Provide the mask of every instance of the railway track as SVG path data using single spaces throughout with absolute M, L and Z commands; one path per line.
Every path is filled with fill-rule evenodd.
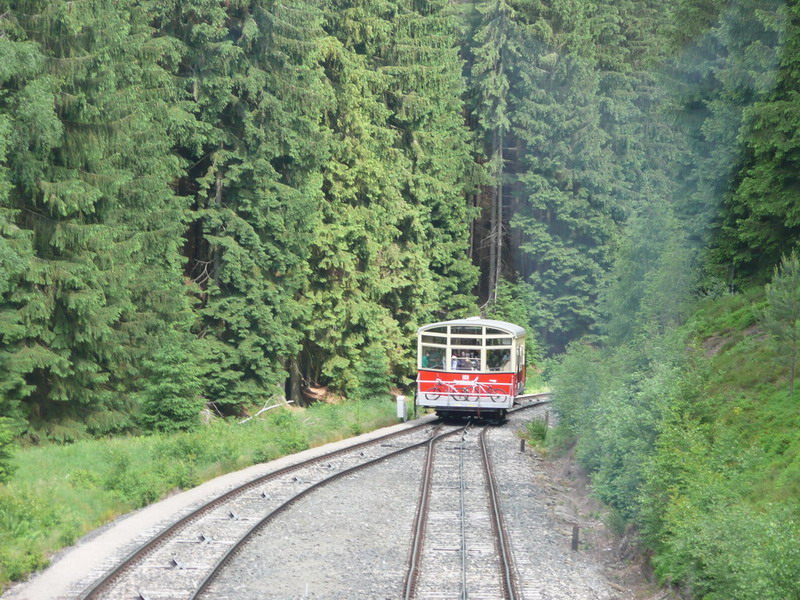
M 454 598 L 480 600 L 501 599 L 514 600 L 521 598 L 508 535 L 503 518 L 491 455 L 486 438 L 489 428 L 482 427 L 475 440 L 468 443 L 466 437 L 475 430 L 465 428 L 458 443 L 441 448 L 433 440 L 429 443 L 421 480 L 420 491 L 402 596 L 406 600 L 434 600 Z M 516 408 L 513 412 L 540 405 L 547 401 L 545 394 L 529 396 L 532 403 Z
M 424 423 L 399 432 L 384 436 L 278 470 L 248 482 L 204 504 L 177 520 L 122 560 L 78 596 L 81 600 L 88 599 L 139 598 L 143 600 L 156 600 L 164 598 L 200 598 L 236 553 L 258 532 L 265 528 L 276 516 L 287 510 L 300 499 L 346 475 L 415 449 L 433 445 L 465 428 Z M 461 487 L 462 503 L 467 495 L 466 486 Z M 465 467 L 462 459 L 461 471 L 474 471 Z M 462 456 L 468 456 L 470 451 L 462 449 Z M 440 428 L 434 435 L 434 427 Z
M 212 580 L 233 554 L 257 531 L 264 527 L 270 519 L 290 506 L 294 501 L 343 476 L 395 455 L 409 451 L 426 443 L 434 426 L 425 423 L 284 468 L 247 482 L 204 504 L 176 521 L 130 554 L 80 594 L 79 599 L 139 598 L 145 600 L 160 598 L 196 598 Z M 450 427 L 442 436 L 457 431 L 457 427 Z

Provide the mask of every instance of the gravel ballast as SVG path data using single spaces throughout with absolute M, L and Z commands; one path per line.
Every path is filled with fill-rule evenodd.
M 343 478 L 304 497 L 275 519 L 241 550 L 209 588 L 203 598 L 240 599 L 392 599 L 401 597 L 425 451 L 423 447 Z M 547 462 L 528 449 L 521 453 L 517 432 L 528 419 L 543 415 L 545 408 L 534 408 L 512 415 L 504 426 L 491 427 L 487 437 L 516 568 L 525 600 L 627 600 L 638 596 L 615 585 L 608 571 L 609 553 L 601 557 L 592 549 L 591 526 L 565 507 L 564 498 L 570 495 L 569 485 L 548 473 Z M 299 461 L 387 433 L 388 428 L 224 476 L 121 519 L 86 538 L 60 556 L 50 568 L 27 583 L 11 589 L 2 598 L 9 600 L 44 600 L 50 598 L 73 598 L 104 570 L 176 517 L 239 483 Z M 488 526 L 482 473 L 469 472 L 466 479 L 467 521 L 476 530 L 467 532 L 468 563 L 492 562 L 491 549 L 476 532 Z M 441 469 L 455 468 L 457 437 L 442 444 L 435 494 L 454 495 L 455 480 Z M 455 543 L 443 532 L 440 540 L 433 524 L 430 541 L 441 565 L 449 561 Z M 482 586 L 482 574 L 468 586 L 486 600 L 501 592 L 495 584 Z M 425 598 L 450 598 L 458 587 L 443 583 L 437 590 L 425 584 Z M 449 505 L 433 516 L 437 523 L 455 527 L 460 520 Z M 577 552 L 571 550 L 572 523 L 581 525 L 582 544 Z M 423 567 L 423 580 L 436 583 L 438 574 Z M 465 454 L 470 470 L 476 469 L 471 445 Z M 477 438 L 477 429 L 466 440 Z

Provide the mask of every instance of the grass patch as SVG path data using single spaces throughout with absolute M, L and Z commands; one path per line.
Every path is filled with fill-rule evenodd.
M 758 321 L 766 299 L 764 287 L 756 287 L 740 293 L 705 299 L 698 304 L 697 309 L 689 321 L 687 326 L 697 338 L 704 339 L 717 335 L 741 333 Z
M 516 432 L 519 437 L 525 440 L 528 445 L 540 452 L 546 454 L 548 446 L 550 442 L 550 431 L 548 422 L 545 418 L 537 417 L 526 422 L 524 427 Z
M 542 372 L 536 371 L 529 367 L 526 378 L 524 392 L 526 394 L 542 393 L 550 391 L 548 384 L 545 380 Z
M 797 500 L 800 495 L 800 412 L 800 389 L 792 397 L 789 393 L 788 369 L 779 359 L 776 348 L 757 325 L 766 299 L 762 287 L 742 293 L 704 302 L 688 325 L 691 335 L 700 340 L 715 336 L 721 343 L 721 350 L 707 357 L 708 377 L 704 397 L 698 399 L 698 412 L 714 425 L 715 438 L 726 434 L 743 446 L 757 452 L 761 458 L 753 463 L 748 478 L 749 490 L 742 494 L 755 504 L 765 506 L 771 503 L 788 503 L 798 507 Z
M 396 423 L 394 402 L 352 402 L 338 405 L 318 404 L 306 409 L 278 409 L 243 424 L 219 420 L 192 432 L 99 440 L 87 440 L 68 445 L 50 445 L 20 449 L 13 458 L 17 471 L 8 483 L 0 485 L 0 586 L 22 579 L 30 573 L 46 566 L 52 553 L 75 542 L 79 537 L 125 513 L 153 502 L 177 490 L 187 489 L 220 475 L 258 463 Z

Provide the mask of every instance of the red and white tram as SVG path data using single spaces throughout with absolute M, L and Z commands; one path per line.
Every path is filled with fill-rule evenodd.
M 513 406 L 515 397 L 525 389 L 525 329 L 511 323 L 473 317 L 428 324 L 418 329 L 418 368 L 416 405 L 426 407 L 433 407 L 440 416 L 474 415 L 496 419 L 504 418 L 506 411 Z

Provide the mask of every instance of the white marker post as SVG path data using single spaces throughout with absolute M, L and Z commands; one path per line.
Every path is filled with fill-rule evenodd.
M 407 419 L 406 398 L 402 395 L 396 395 L 397 411 L 397 418 L 405 422 Z

